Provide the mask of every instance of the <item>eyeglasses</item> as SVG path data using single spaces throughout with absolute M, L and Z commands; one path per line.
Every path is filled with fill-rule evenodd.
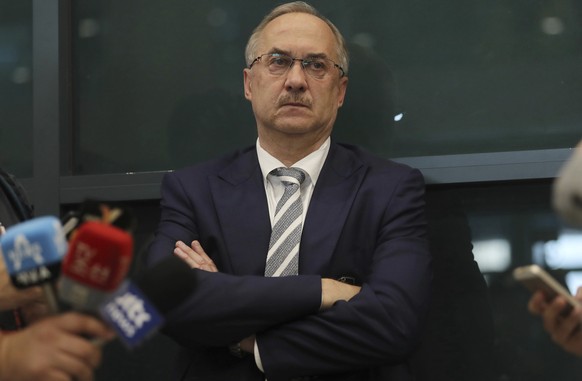
M 320 57 L 308 58 L 304 59 L 291 57 L 287 55 L 279 53 L 268 53 L 259 56 L 253 60 L 249 66 L 249 70 L 258 61 L 264 62 L 269 71 L 269 73 L 276 76 L 280 76 L 286 73 L 293 65 L 295 61 L 300 61 L 301 66 L 306 73 L 312 77 L 318 79 L 322 79 L 331 72 L 334 68 L 338 68 L 340 71 L 340 78 L 345 75 L 343 68 L 330 59 Z

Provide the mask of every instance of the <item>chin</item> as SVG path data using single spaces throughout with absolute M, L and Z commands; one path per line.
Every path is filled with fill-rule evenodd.
M 279 131 L 280 132 L 287 134 L 302 134 L 310 132 L 314 130 L 313 126 L 309 124 L 309 125 L 305 123 L 287 123 L 283 124 L 275 125 L 275 129 Z

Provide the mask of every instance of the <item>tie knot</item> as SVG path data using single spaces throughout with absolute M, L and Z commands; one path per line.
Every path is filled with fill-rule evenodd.
M 306 177 L 305 173 L 302 169 L 294 167 L 286 168 L 288 167 L 280 167 L 275 169 L 270 173 L 280 178 L 282 182 L 288 182 L 302 184 Z

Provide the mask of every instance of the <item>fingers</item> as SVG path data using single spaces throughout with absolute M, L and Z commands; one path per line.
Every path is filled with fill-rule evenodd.
M 192 268 L 200 269 L 211 272 L 218 272 L 218 270 L 211 258 L 207 255 L 198 241 L 193 241 L 191 247 L 187 245 L 181 241 L 177 241 L 174 250 L 174 254 L 180 258 L 185 262 Z
M 56 371 L 60 371 L 59 377 L 66 376 L 65 380 L 86 381 L 92 381 L 94 378 L 94 369 L 100 364 L 101 352 L 95 348 L 93 348 L 93 353 L 89 354 L 89 352 L 81 354 L 79 349 L 72 345 L 71 345 L 68 353 L 64 350 L 56 354 L 54 361 L 54 367 Z M 91 357 L 91 362 L 87 361 L 88 357 Z
M 528 303 L 528 310 L 535 315 L 540 315 L 544 328 L 554 342 L 560 346 L 565 350 L 578 356 L 582 357 L 582 332 L 581 328 L 582 318 L 582 307 L 578 306 L 572 308 L 566 299 L 560 296 L 556 297 L 552 301 L 547 302 L 543 293 L 539 291 L 532 295 Z M 577 292 L 576 299 L 582 299 L 582 287 Z
M 175 245 L 174 254 L 181 259 L 192 268 L 200 268 L 200 264 L 196 261 L 197 257 L 190 248 L 181 241 L 177 241 Z M 198 261 L 202 262 L 201 257 Z
M 558 323 L 554 325 L 554 330 L 551 334 L 552 340 L 557 343 L 564 345 L 569 341 L 573 334 L 575 334 L 580 325 L 580 321 L 579 317 L 573 318 L 569 316 L 566 318 L 559 318 Z
M 528 309 L 532 314 L 537 315 L 541 315 L 548 305 L 545 300 L 545 295 L 540 291 L 538 291 L 533 294 L 528 303 Z
M 87 337 L 98 338 L 106 340 L 110 340 L 114 338 L 114 332 L 110 329 L 101 321 L 93 317 L 87 315 L 83 315 L 78 313 L 70 312 L 53 318 L 56 326 L 67 332 L 77 335 L 82 335 Z
M 0 342 L 0 357 L 3 367 L 0 371 L 0 378 L 14 380 L 46 380 L 55 381 L 64 380 L 89 381 L 93 380 L 93 370 L 101 363 L 101 349 L 83 337 L 97 337 L 110 340 L 114 335 L 106 326 L 95 318 L 75 313 L 68 313 L 46 318 L 20 331 L 4 336 Z
M 577 331 L 581 321 L 582 315 L 582 309 L 577 307 L 569 312 L 565 316 L 564 312 L 568 308 L 570 308 L 567 301 L 561 297 L 556 297 L 541 313 L 545 330 L 549 333 L 553 341 L 563 346 L 566 345 L 571 338 L 573 334 Z
M 58 354 L 58 368 L 67 374 L 73 375 L 75 380 L 82 381 L 89 381 L 93 380 L 93 369 L 97 368 L 101 362 L 101 349 L 85 338 L 83 337 L 97 338 L 102 341 L 109 341 L 114 337 L 114 333 L 100 321 L 92 317 L 82 315 L 75 313 L 69 313 L 54 318 L 54 323 L 57 329 L 60 329 L 67 334 L 59 335 L 54 342 L 55 348 Z
M 191 247 L 202 259 L 203 260 L 202 269 L 208 271 L 214 272 L 218 272 L 218 270 L 212 259 L 209 257 L 203 249 L 199 242 L 200 241 L 194 240 L 191 245 Z
M 552 335 L 556 334 L 562 325 L 562 321 L 563 319 L 561 315 L 563 310 L 566 308 L 567 304 L 566 300 L 561 297 L 556 297 L 551 303 L 547 304 L 546 308 L 540 313 L 543 319 L 544 327 L 548 332 L 552 333 Z

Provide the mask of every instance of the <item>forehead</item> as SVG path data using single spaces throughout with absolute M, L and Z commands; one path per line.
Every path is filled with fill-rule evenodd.
M 262 53 L 269 51 L 276 48 L 296 55 L 309 54 L 324 53 L 329 56 L 334 56 L 336 45 L 335 37 L 331 29 L 324 21 L 313 15 L 302 13 L 289 13 L 278 17 L 268 23 L 262 32 L 259 41 L 259 46 Z

